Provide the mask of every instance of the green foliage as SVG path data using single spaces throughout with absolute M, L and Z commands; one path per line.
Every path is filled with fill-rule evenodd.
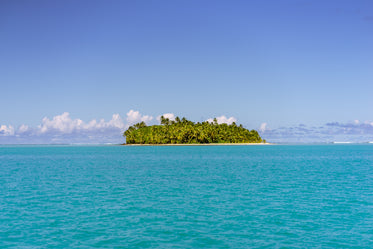
M 146 126 L 144 122 L 139 123 L 129 127 L 124 133 L 124 136 L 127 144 L 196 144 L 219 143 L 259 143 L 264 142 L 256 130 L 248 130 L 242 127 L 242 125 L 238 126 L 234 122 L 230 125 L 226 124 L 218 124 L 215 118 L 213 123 L 211 123 L 206 121 L 201 123 L 195 123 L 184 118 L 176 117 L 175 121 L 172 121 L 162 116 L 161 119 L 161 125 Z

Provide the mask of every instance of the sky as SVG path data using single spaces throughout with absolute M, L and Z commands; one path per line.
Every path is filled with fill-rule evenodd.
M 301 0 L 263 1 L 231 1 L 209 0 L 152 1 L 86 0 L 44 1 L 6 0 L 0 3 L 0 143 L 116 143 L 125 141 L 121 134 L 129 125 L 142 120 L 154 125 L 161 114 L 185 117 L 196 122 L 218 117 L 220 122 L 237 122 L 249 129 L 256 129 L 270 142 L 319 142 L 340 140 L 373 141 L 373 28 L 373 2 L 369 0 L 338 0 L 316 1 Z

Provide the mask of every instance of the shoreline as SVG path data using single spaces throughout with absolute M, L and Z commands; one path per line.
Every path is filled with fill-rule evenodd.
M 272 143 L 210 143 L 206 144 L 122 144 L 120 145 L 127 146 L 240 146 L 245 145 L 249 146 L 254 145 L 275 145 Z

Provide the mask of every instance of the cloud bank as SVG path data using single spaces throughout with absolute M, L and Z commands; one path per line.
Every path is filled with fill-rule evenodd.
M 51 118 L 44 117 L 39 125 L 35 127 L 31 127 L 25 124 L 16 127 L 8 124 L 0 124 L 0 144 L 66 144 L 85 143 L 89 144 L 96 143 L 110 143 L 119 144 L 125 141 L 122 134 L 129 126 L 142 121 L 149 125 L 154 124 L 159 124 L 161 115 L 154 119 L 153 116 L 141 114 L 139 111 L 130 110 L 123 118 L 118 114 L 113 114 L 110 120 L 96 119 L 86 122 L 78 118 L 74 118 L 67 112 L 55 116 Z M 353 142 L 364 142 L 373 141 L 373 122 L 355 120 L 355 121 L 343 123 L 339 122 L 330 122 L 320 126 L 309 126 L 302 124 L 287 127 L 271 128 L 270 124 L 266 123 L 262 123 L 257 129 L 262 137 L 270 142 L 281 143 L 297 142 L 295 143 L 344 141 Z M 224 123 L 231 124 L 238 120 L 234 117 L 228 117 L 224 116 L 216 117 L 219 124 Z M 164 113 L 163 116 L 175 121 L 176 115 L 172 113 Z M 212 117 L 205 121 L 213 122 Z
M 124 141 L 122 134 L 126 128 L 135 123 L 143 121 L 147 123 L 151 121 L 153 117 L 146 115 L 141 115 L 138 111 L 130 110 L 124 119 L 118 114 L 113 114 L 111 119 L 107 121 L 103 119 L 99 120 L 94 119 L 88 122 L 84 122 L 83 120 L 76 118 L 77 119 L 72 118 L 68 112 L 65 112 L 52 118 L 44 117 L 41 122 L 41 124 L 34 128 L 24 124 L 20 125 L 17 129 L 10 125 L 0 125 L 0 143 L 34 143 L 38 144 L 43 143 L 108 143 L 123 143 Z
M 119 114 L 114 114 L 111 120 L 107 122 L 102 119 L 99 121 L 93 120 L 87 123 L 86 123 L 80 119 L 71 119 L 69 112 L 65 112 L 61 115 L 54 116 L 51 120 L 46 117 L 42 119 L 42 124 L 38 126 L 37 133 L 41 134 L 50 133 L 54 133 L 69 134 L 82 131 L 84 132 L 105 130 L 108 129 L 113 129 L 117 128 L 120 129 L 124 129 L 125 126 Z M 29 130 L 27 126 L 24 125 L 19 128 L 25 131 Z
M 362 122 L 356 119 L 355 121 L 346 123 L 334 122 L 327 123 L 321 126 L 308 126 L 304 124 L 288 127 L 282 127 L 275 129 L 269 129 L 267 124 L 263 123 L 258 130 L 263 138 L 273 142 L 368 142 L 373 141 L 373 122 Z

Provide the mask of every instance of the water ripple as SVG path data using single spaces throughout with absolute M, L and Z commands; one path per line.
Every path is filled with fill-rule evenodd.
M 309 146 L 244 146 L 182 147 L 68 146 L 1 146 L 0 151 L 0 247 L 9 248 L 198 248 L 276 248 L 285 247 L 306 248 L 310 247 L 331 248 L 370 248 L 373 241 L 373 174 L 371 168 L 373 164 L 373 146 L 369 145 L 313 145 Z

